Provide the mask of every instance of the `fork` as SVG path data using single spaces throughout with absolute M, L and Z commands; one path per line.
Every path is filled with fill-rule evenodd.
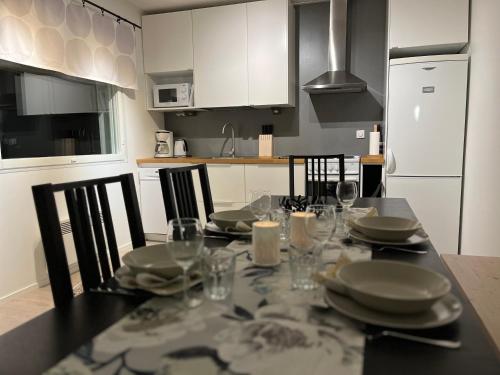
M 451 349 L 457 349 L 461 347 L 461 341 L 445 340 L 439 339 L 435 339 L 424 337 L 412 335 L 394 331 L 388 330 L 383 330 L 377 333 L 365 336 L 370 341 L 372 341 L 382 337 L 393 337 L 397 338 L 435 346 Z
M 376 251 L 379 251 L 390 250 L 406 252 L 416 254 L 426 254 L 429 252 L 426 250 L 421 250 L 405 248 L 389 246 L 385 246 L 381 247 L 378 247 L 380 248 L 374 247 L 375 252 Z

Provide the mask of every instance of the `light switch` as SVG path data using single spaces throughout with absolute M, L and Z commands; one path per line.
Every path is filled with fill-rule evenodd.
M 356 138 L 359 139 L 364 139 L 365 137 L 365 130 L 357 130 L 356 133 Z

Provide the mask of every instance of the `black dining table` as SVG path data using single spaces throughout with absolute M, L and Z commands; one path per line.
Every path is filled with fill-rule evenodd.
M 452 282 L 452 291 L 463 303 L 463 313 L 457 321 L 444 327 L 430 330 L 415 331 L 411 333 L 428 337 L 458 340 L 462 341 L 462 347 L 456 350 L 446 349 L 393 338 L 383 338 L 372 341 L 366 341 L 364 357 L 363 374 L 370 375 L 395 374 L 415 375 L 430 374 L 500 374 L 500 361 L 498 351 L 472 306 L 463 293 L 452 274 L 447 270 L 431 242 L 419 247 L 428 250 L 427 254 L 411 254 L 394 251 L 373 251 L 373 259 L 388 259 L 402 261 L 425 267 L 444 274 Z M 76 297 L 66 308 L 52 309 L 5 334 L 0 337 L 0 374 L 38 374 L 50 368 L 66 356 L 132 311 L 149 298 L 144 296 L 126 296 L 96 293 L 84 293 Z M 361 198 L 356 201 L 355 207 L 376 207 L 380 215 L 416 218 L 406 199 L 388 198 Z M 223 246 L 228 244 L 231 240 L 206 238 L 206 246 Z M 273 205 L 278 206 L 279 197 L 273 196 Z

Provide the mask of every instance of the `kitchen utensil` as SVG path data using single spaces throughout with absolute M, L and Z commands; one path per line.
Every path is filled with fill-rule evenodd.
M 346 316 L 364 323 L 396 329 L 408 329 L 415 330 L 436 328 L 451 323 L 460 317 L 463 309 L 462 305 L 458 299 L 451 293 L 438 300 L 430 309 L 424 312 L 416 314 L 392 314 L 374 310 L 366 307 L 358 303 L 349 297 L 341 295 L 326 289 L 325 296 L 325 302 L 339 312 Z
M 363 217 L 352 221 L 351 226 L 357 231 L 373 239 L 377 240 L 394 242 L 397 241 L 402 242 L 414 234 L 422 227 L 418 221 L 400 217 L 382 216 L 372 216 L 370 217 Z
M 457 349 L 461 347 L 461 342 L 459 341 L 446 340 L 429 338 L 425 337 L 417 336 L 399 332 L 387 330 L 383 330 L 375 334 L 367 335 L 366 338 L 371 341 L 384 337 L 393 337 L 405 340 L 436 346 L 451 349 Z
M 398 251 L 416 254 L 426 254 L 429 252 L 426 250 L 422 250 L 407 248 L 396 247 L 388 246 L 385 246 L 381 247 L 374 247 L 373 250 L 376 251 L 386 251 L 384 250 L 391 251 Z
M 372 261 L 360 261 L 347 264 L 338 271 L 336 278 L 328 278 L 325 283 L 325 287 L 339 293 L 349 296 L 357 302 L 371 309 L 396 314 L 412 314 L 426 311 L 438 300 L 451 291 L 451 282 L 444 276 L 431 270 L 404 262 L 374 260 Z
M 157 245 L 140 247 L 133 250 L 122 257 L 122 261 L 132 272 L 137 273 L 145 272 L 166 278 L 174 278 L 182 274 L 182 270 L 176 262 L 172 254 L 168 244 L 159 244 Z
M 376 240 L 368 237 L 361 233 L 353 229 L 351 229 L 347 234 L 348 238 L 349 238 L 367 243 L 377 245 L 402 246 L 409 246 L 421 244 L 429 241 L 428 237 L 424 232 L 419 231 L 407 239 L 403 241 L 396 241 L 396 242 Z
M 187 141 L 183 139 L 176 139 L 174 145 L 174 156 L 179 157 L 186 156 L 188 151 Z

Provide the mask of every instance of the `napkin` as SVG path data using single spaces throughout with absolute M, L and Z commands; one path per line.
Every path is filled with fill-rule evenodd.
M 226 231 L 239 232 L 250 232 L 252 229 L 253 228 L 245 223 L 246 222 L 241 221 L 237 221 L 234 227 L 228 227 L 227 226 Z
M 378 210 L 374 207 L 370 207 L 366 208 L 350 208 L 347 212 L 347 225 L 352 226 L 353 226 L 354 221 L 360 218 L 365 217 L 378 216 Z
M 166 279 L 150 273 L 142 273 L 134 274 L 128 267 L 124 266 L 118 269 L 115 273 L 115 278 L 118 282 L 121 287 L 128 289 L 142 289 L 149 290 L 153 289 L 164 288 L 182 281 L 182 274 L 172 279 Z M 192 277 L 200 277 L 197 273 Z

